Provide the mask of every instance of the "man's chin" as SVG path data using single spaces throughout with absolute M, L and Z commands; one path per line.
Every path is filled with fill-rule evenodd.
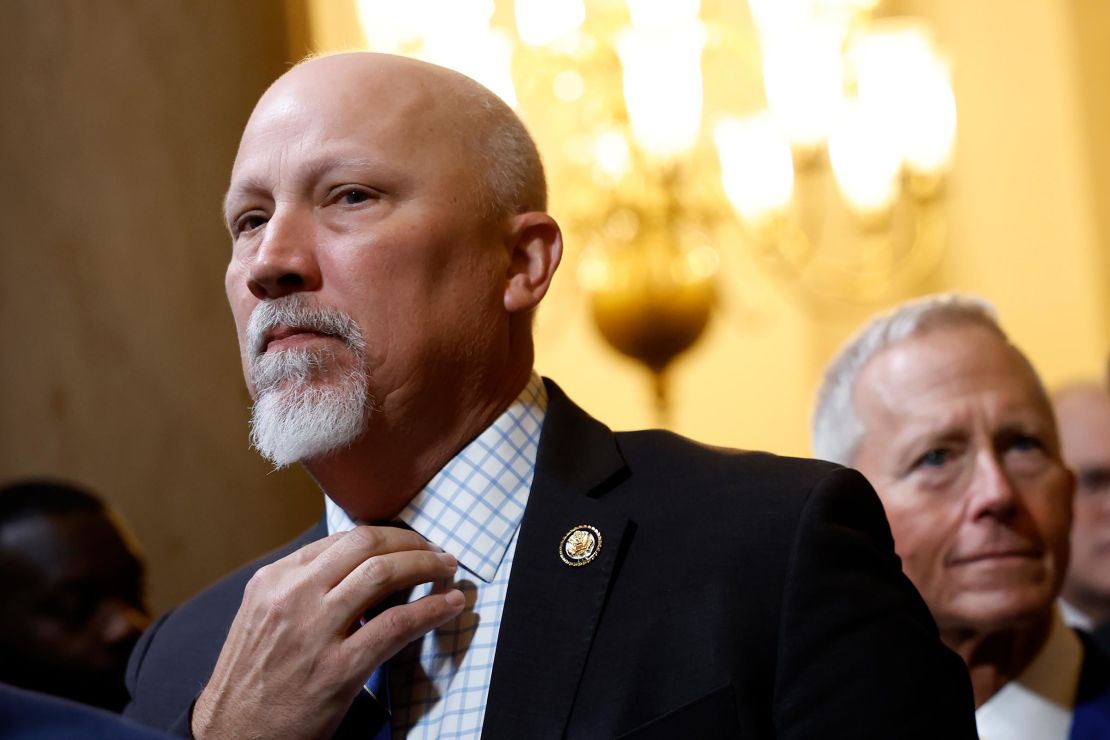
M 366 423 L 366 405 L 363 399 L 365 394 L 322 393 L 300 388 L 291 393 L 266 393 L 252 408 L 251 433 L 251 444 L 278 469 L 297 463 L 309 463 L 326 459 L 346 449 L 363 434 Z
M 975 631 L 982 633 L 991 633 L 1033 626 L 1049 618 L 1054 600 L 1052 593 L 1034 588 L 1016 591 L 986 592 L 964 600 L 959 609 L 960 615 L 956 621 L 974 627 Z
M 279 445 L 273 448 L 263 449 L 256 448 L 259 453 L 272 465 L 275 471 L 284 469 L 296 464 L 300 464 L 310 467 L 317 464 L 324 463 L 334 458 L 350 448 L 351 443 L 326 447 L 307 445 Z

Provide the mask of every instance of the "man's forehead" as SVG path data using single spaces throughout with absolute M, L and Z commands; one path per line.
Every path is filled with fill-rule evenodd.
M 276 119 L 295 119 L 298 113 L 313 112 L 316 119 L 374 119 L 385 117 L 446 115 L 467 79 L 448 70 L 408 58 L 377 54 L 359 53 L 337 55 L 310 60 L 295 67 L 273 83 L 260 99 L 247 126 L 247 131 Z
M 998 336 L 981 329 L 971 334 L 942 329 L 901 340 L 876 355 L 861 374 L 855 390 L 857 405 L 866 417 L 868 411 L 885 425 L 909 426 L 916 430 L 946 430 L 969 424 L 976 413 L 985 410 L 996 420 L 1015 419 L 1051 421 L 1051 411 L 1035 373 L 1019 352 Z
M 238 160 L 246 153 L 281 145 L 318 143 L 337 138 L 372 133 L 378 136 L 392 135 L 412 139 L 440 123 L 444 114 L 435 96 L 425 94 L 419 86 L 394 91 L 377 89 L 354 80 L 344 80 L 335 85 L 312 84 L 310 80 L 301 80 L 296 84 L 273 88 L 262 97 L 251 116 L 241 138 Z M 414 126 L 419 121 L 424 125 Z
M 262 96 L 244 131 L 232 171 L 232 193 L 266 179 L 267 169 L 290 162 L 319 169 L 319 161 L 349 159 L 406 160 L 419 151 L 466 148 L 461 134 L 469 128 L 459 119 L 465 115 L 463 101 L 452 89 L 454 80 L 439 73 L 448 71 L 426 65 L 411 66 L 389 57 L 385 64 L 342 63 L 330 64 L 333 58 L 317 59 L 287 73 Z

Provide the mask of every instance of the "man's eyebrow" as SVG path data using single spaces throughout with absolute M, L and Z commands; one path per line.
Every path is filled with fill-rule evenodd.
M 932 441 L 948 440 L 967 436 L 967 424 L 966 417 L 960 410 L 943 409 L 911 419 L 902 425 L 904 430 L 911 432 L 913 437 L 918 440 L 928 440 Z
M 393 171 L 387 163 L 378 158 L 362 156 L 345 156 L 339 153 L 326 153 L 308 162 L 303 170 L 308 182 L 315 182 L 327 173 L 338 169 L 355 169 L 366 170 L 376 173 L 387 174 Z
M 222 214 L 226 221 L 229 215 L 228 211 L 232 200 L 247 195 L 256 194 L 260 195 L 265 194 L 269 191 L 260 181 L 253 179 L 247 179 L 247 180 L 233 184 L 224 195 L 222 206 Z
M 393 171 L 379 159 L 367 157 L 349 157 L 338 154 L 325 154 L 309 162 L 304 168 L 303 177 L 305 182 L 313 183 L 328 172 L 339 168 L 363 168 L 386 173 Z M 223 201 L 223 213 L 226 220 L 231 201 L 236 198 L 253 194 L 269 196 L 269 189 L 262 181 L 255 178 L 247 178 L 232 185 L 225 194 Z

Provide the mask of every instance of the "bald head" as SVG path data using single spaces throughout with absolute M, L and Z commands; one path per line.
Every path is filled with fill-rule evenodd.
M 501 101 L 472 80 L 444 68 L 397 56 L 361 53 L 318 58 L 302 63 L 277 80 L 259 101 L 242 135 L 224 208 L 233 248 L 224 283 L 237 327 L 245 375 L 254 398 L 253 437 L 257 448 L 278 465 L 306 461 L 318 480 L 336 470 L 334 480 L 356 480 L 343 466 L 359 467 L 370 449 L 378 460 L 407 461 L 407 469 L 374 472 L 391 496 L 343 503 L 365 519 L 388 518 L 427 477 L 509 403 L 526 383 L 534 360 L 530 316 L 545 294 L 562 252 L 559 226 L 544 211 L 544 185 L 538 155 L 521 122 Z M 367 491 L 351 486 L 351 494 L 366 499 Z
M 1059 427 L 1064 459 L 1077 475 L 1071 541 L 1072 557 L 1062 595 L 1067 602 L 1088 617 L 1093 624 L 1110 621 L 1110 394 L 1102 385 L 1094 383 L 1079 383 L 1059 390 L 1053 397 Z
M 482 213 L 494 217 L 546 209 L 546 181 L 537 148 L 517 114 L 492 92 L 459 72 L 411 58 L 385 54 L 358 52 L 309 58 L 295 66 L 272 85 L 258 102 L 243 136 L 244 143 L 259 124 L 265 125 L 273 116 L 299 107 L 314 110 L 322 126 L 332 126 L 339 117 L 348 116 L 368 127 L 397 123 L 408 133 L 408 148 L 426 147 L 430 141 L 450 147 L 451 153 L 440 165 L 463 171 L 476 183 L 469 193 Z

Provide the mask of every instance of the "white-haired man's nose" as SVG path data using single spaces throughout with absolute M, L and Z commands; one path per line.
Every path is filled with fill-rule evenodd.
M 998 452 L 994 450 L 985 450 L 976 456 L 967 493 L 969 500 L 969 514 L 973 519 L 987 516 L 1002 519 L 1011 517 L 1019 505 L 1018 494 Z

